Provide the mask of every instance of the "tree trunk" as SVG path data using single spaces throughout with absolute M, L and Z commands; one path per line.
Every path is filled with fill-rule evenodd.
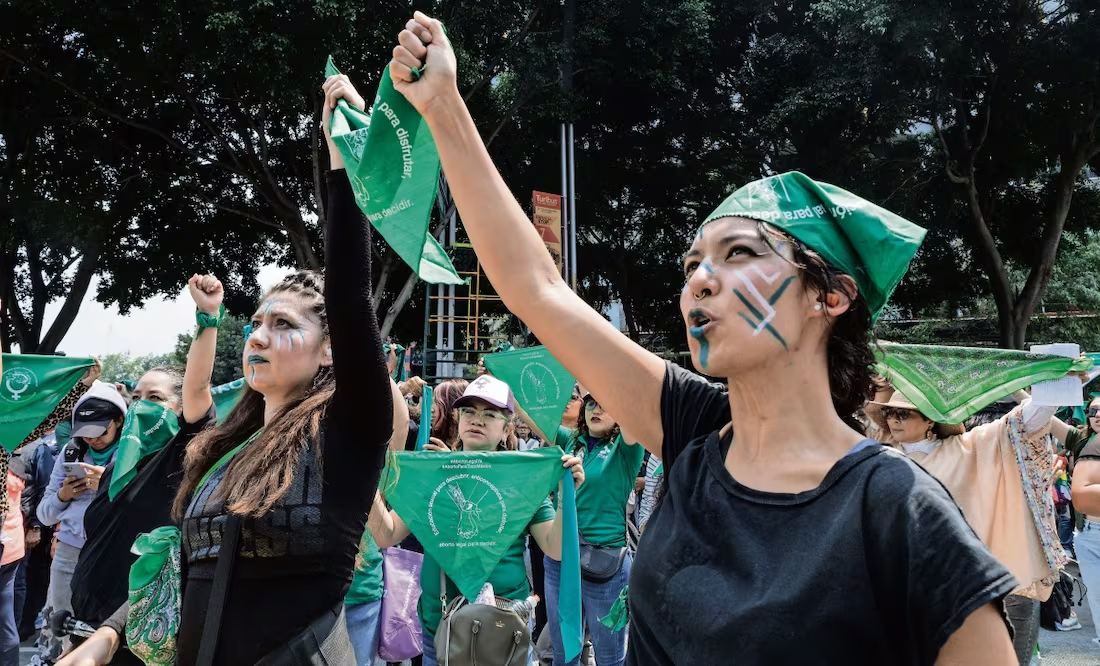
M 380 329 L 381 338 L 385 339 L 388 335 L 396 319 L 412 296 L 419 281 L 417 274 L 412 272 L 390 306 L 387 310 Z
M 287 239 L 290 244 L 294 254 L 296 267 L 318 271 L 322 270 L 322 264 L 313 249 L 305 223 L 299 211 L 294 211 L 282 216 L 287 233 Z
M 37 353 L 48 354 L 53 354 L 61 343 L 75 319 L 90 286 L 91 281 L 99 266 L 103 244 L 101 238 L 94 238 L 85 249 L 69 291 L 57 316 L 39 345 Z

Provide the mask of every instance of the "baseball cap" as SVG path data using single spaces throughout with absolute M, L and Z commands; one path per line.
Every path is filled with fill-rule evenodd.
M 125 401 L 114 387 L 101 382 L 95 381 L 92 386 L 80 399 L 74 408 L 72 416 L 72 437 L 93 438 L 103 435 L 111 422 L 124 415 L 127 407 Z
M 452 404 L 455 409 L 469 404 L 475 400 L 480 400 L 513 414 L 515 410 L 515 402 L 511 389 L 502 381 L 489 375 L 481 375 L 468 385 L 462 396 Z

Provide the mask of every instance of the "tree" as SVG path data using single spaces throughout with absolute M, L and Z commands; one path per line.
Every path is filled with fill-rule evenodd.
M 106 354 L 100 358 L 103 368 L 100 379 L 105 382 L 138 381 L 145 373 L 154 368 L 173 365 L 173 359 L 167 354 L 153 354 L 135 357 L 128 353 L 120 353 Z
M 219 326 L 217 336 L 217 346 L 211 380 L 212 385 L 216 386 L 233 381 L 243 376 L 243 351 L 245 342 L 244 327 L 247 323 L 246 319 L 227 315 Z M 193 338 L 193 333 L 185 333 L 178 336 L 176 347 L 171 356 L 172 362 L 182 367 L 186 366 L 187 358 Z
M 1094 47 L 1100 37 L 1100 18 L 1082 2 L 967 2 L 944 0 L 919 6 L 890 0 L 827 0 L 823 2 L 800 2 L 758 14 L 756 23 L 769 31 L 756 38 L 742 71 L 741 93 L 769 162 L 780 169 L 797 166 L 881 202 L 931 229 L 930 242 L 916 263 L 918 288 L 901 290 L 902 301 L 916 294 L 915 305 L 932 306 L 930 299 L 978 296 L 971 275 L 979 268 L 997 305 L 1001 345 L 1016 348 L 1024 343 L 1027 326 L 1051 278 L 1060 239 L 1082 193 L 1092 197 L 1082 176 L 1100 151 L 1097 123 L 1100 117 L 1100 57 Z M 1012 259 L 1027 267 L 1026 281 L 1015 290 L 1009 270 Z M 944 291 L 928 288 L 942 270 Z

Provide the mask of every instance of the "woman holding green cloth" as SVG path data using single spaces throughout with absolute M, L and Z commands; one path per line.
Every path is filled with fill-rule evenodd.
M 581 410 L 574 428 L 559 426 L 557 432 L 545 433 L 520 408 L 519 413 L 543 439 L 583 459 L 586 482 L 576 493 L 577 518 L 582 547 L 595 547 L 613 555 L 623 552 L 621 565 L 608 580 L 598 582 L 582 576 L 581 585 L 582 608 L 597 664 L 601 666 L 614 666 L 624 663 L 627 645 L 627 632 L 625 628 L 614 631 L 599 621 L 607 615 L 627 584 L 632 566 L 632 555 L 626 548 L 626 503 L 635 483 L 645 452 L 644 448 L 624 438 L 615 419 L 589 393 L 581 401 Z M 567 663 L 559 626 L 558 603 L 561 564 L 558 559 L 544 556 L 548 624 L 553 648 L 555 666 L 580 663 L 580 656 Z
M 1005 599 L 1006 613 L 1014 629 L 1014 645 L 1019 665 L 1029 664 L 1039 638 L 1040 602 L 1048 599 L 1067 560 L 1058 536 L 1050 488 L 1054 475 L 1055 457 L 1051 437 L 1055 407 L 1035 405 L 1025 391 L 1016 395 L 1020 405 L 999 419 L 967 431 L 960 425 L 937 423 L 921 412 L 910 397 L 896 390 L 890 396 L 867 404 L 865 411 L 883 433 L 879 439 L 894 445 L 940 481 L 951 493 L 979 537 L 1016 579 L 1019 586 Z
M 505 383 L 489 375 L 481 375 L 467 387 L 463 395 L 453 404 L 459 415 L 457 449 L 467 451 L 501 451 L 508 434 L 508 427 L 515 411 L 514 395 Z M 560 559 L 562 516 L 547 497 L 532 518 L 530 524 L 505 553 L 488 578 L 497 597 L 515 602 L 525 600 L 530 594 L 524 559 L 526 537 L 529 533 L 548 556 Z M 420 581 L 422 589 L 418 611 L 424 636 L 423 666 L 437 666 L 437 657 L 434 642 L 436 630 L 442 618 L 440 579 L 440 567 L 430 556 L 425 555 Z M 386 508 L 382 496 L 377 495 L 368 524 L 378 546 L 384 548 L 397 544 L 410 535 L 410 529 L 397 513 Z M 567 454 L 562 456 L 563 467 L 571 467 L 576 487 L 581 488 L 585 478 L 581 458 Z M 448 452 L 452 449 L 440 440 L 436 439 L 424 447 L 426 451 Z M 447 598 L 453 600 L 458 594 L 457 588 L 448 580 Z
M 309 663 L 354 663 L 344 623 L 344 597 L 351 581 L 355 558 L 391 438 L 396 386 L 388 376 L 372 295 L 372 231 L 358 209 L 343 162 L 329 136 L 329 120 L 339 98 L 363 109 L 364 100 L 353 93 L 345 76 L 333 76 L 322 86 L 326 96 L 322 118 L 333 170 L 328 173 L 325 239 L 325 276 L 309 270 L 294 271 L 267 292 L 252 314 L 241 360 L 248 386 L 225 421 L 200 433 L 188 446 L 173 514 L 178 521 L 184 570 L 179 587 L 179 623 L 174 642 L 176 665 L 189 666 L 207 658 L 214 664 L 253 664 L 265 659 L 304 657 Z M 70 658 L 71 663 L 107 663 L 126 633 L 147 645 L 164 646 L 156 632 L 157 607 L 137 603 L 132 627 L 124 627 L 130 609 L 124 607 Z M 213 582 L 223 548 L 234 563 L 224 603 L 220 603 Z M 205 627 L 209 613 L 219 613 L 220 641 Z
M 101 487 L 84 516 L 87 539 L 72 578 L 73 615 L 95 627 L 100 625 L 128 600 L 128 573 L 136 557 L 130 549 L 138 535 L 171 523 L 171 508 L 182 472 L 187 446 L 196 435 L 217 419 L 209 385 L 216 352 L 218 326 L 203 326 L 193 338 L 183 376 L 170 367 L 151 370 L 139 379 L 123 426 L 117 458 L 105 468 Z M 209 325 L 218 319 L 224 297 L 223 286 L 214 275 L 192 275 L 187 285 L 199 318 Z M 128 651 L 119 651 L 112 663 L 139 664 L 140 660 Z
M 427 120 L 462 221 L 484 269 L 506 305 L 550 351 L 666 467 L 668 490 L 652 515 L 631 575 L 628 664 L 936 664 L 1013 664 L 1016 660 L 999 604 L 1017 584 L 977 538 L 944 488 L 910 459 L 863 437 L 854 414 L 872 394 L 872 322 L 905 272 L 924 235 L 924 230 L 842 189 L 793 173 L 762 179 L 739 189 L 708 217 L 686 247 L 680 311 L 694 363 L 710 375 L 727 379 L 728 389 L 663 360 L 625 337 L 569 288 L 491 160 L 457 88 L 455 56 L 439 22 L 418 12 L 399 35 L 389 71 L 396 87 Z

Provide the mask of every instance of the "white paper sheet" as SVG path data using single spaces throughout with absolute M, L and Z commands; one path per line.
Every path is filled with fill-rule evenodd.
M 1032 403 L 1041 406 L 1079 406 L 1083 403 L 1082 383 L 1078 377 L 1068 376 L 1061 379 L 1038 383 L 1032 387 Z M 1080 348 L 1078 344 L 1064 343 L 1046 345 L 1035 345 L 1030 348 L 1032 353 L 1048 354 L 1074 358 L 1080 357 Z

